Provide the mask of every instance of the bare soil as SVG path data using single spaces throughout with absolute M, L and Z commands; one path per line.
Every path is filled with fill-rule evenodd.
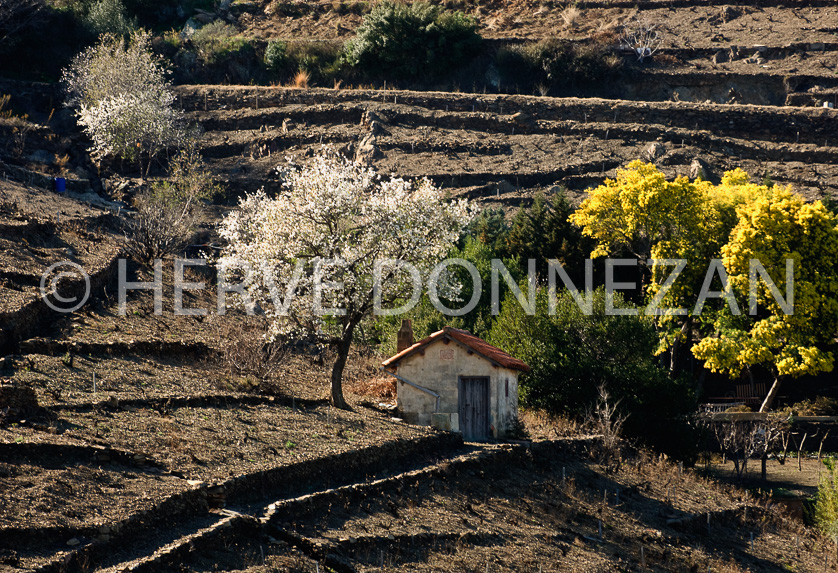
M 666 462 L 642 456 L 611 473 L 591 462 L 571 440 L 564 448 L 543 444 L 530 452 L 488 448 L 452 459 L 424 478 L 409 474 L 350 490 L 324 492 L 271 505 L 262 521 L 266 524 L 261 533 L 249 529 L 223 536 L 224 549 L 217 538 L 200 541 L 174 565 L 159 559 L 154 565 L 161 571 L 315 571 L 324 564 L 336 571 L 642 571 L 782 571 L 788 569 L 814 572 L 828 563 L 824 545 L 776 510 L 755 503 L 752 497 L 724 488 Z
M 834 548 L 772 502 L 644 453 L 630 456 L 617 472 L 599 465 L 594 441 L 549 421 L 528 419 L 535 443 L 525 446 L 464 445 L 450 435 L 402 424 L 372 397 L 349 393 L 352 412 L 336 411 L 325 402 L 331 356 L 318 347 L 301 345 L 288 351 L 268 384 L 259 385 L 223 361 L 230 324 L 262 328 L 236 310 L 226 317 L 174 317 L 169 262 L 165 268 L 164 313 L 157 316 L 149 292 L 130 292 L 124 314 L 119 311 L 113 281 L 122 243 L 121 220 L 140 181 L 114 177 L 99 181 L 84 153 L 85 141 L 52 116 L 52 87 L 3 84 L 38 122 L 18 145 L 10 124 L 2 123 L 0 199 L 0 342 L 0 381 L 5 387 L 32 388 L 40 407 L 0 424 L 0 570 L 87 571 L 347 571 L 822 571 L 836 567 Z M 531 0 L 449 3 L 476 16 L 490 45 L 552 38 L 615 37 L 624 23 L 636 17 L 660 24 L 666 33 L 663 51 L 650 64 L 633 66 L 620 99 L 556 98 L 533 95 L 237 86 L 179 86 L 178 102 L 201 128 L 203 153 L 228 193 L 207 210 L 199 241 L 213 242 L 215 225 L 243 192 L 278 188 L 274 168 L 287 157 L 305 163 L 325 144 L 354 156 L 363 139 L 375 136 L 371 163 L 382 172 L 431 179 L 451 193 L 490 206 L 526 206 L 536 194 L 566 188 L 573 201 L 634 158 L 653 161 L 670 177 L 689 174 L 694 159 L 705 161 L 713 178 L 735 167 L 792 187 L 809 199 L 838 197 L 838 111 L 822 106 L 835 101 L 838 12 L 826 2 L 752 2 L 745 6 L 682 1 L 550 3 Z M 365 9 L 351 2 L 300 3 L 235 2 L 244 34 L 264 39 L 345 40 L 353 34 Z M 88 305 L 70 315 L 49 312 L 39 294 L 43 269 L 64 259 L 80 264 L 95 280 Z M 811 495 L 817 462 L 807 461 L 800 476 L 792 459 L 784 466 L 768 462 L 773 487 Z M 376 358 L 365 351 L 352 356 L 346 375 L 346 387 L 362 392 L 379 386 Z M 68 172 L 75 192 L 60 196 L 49 190 L 49 177 Z M 211 289 L 187 295 L 187 307 L 213 308 L 216 300 Z M 195 270 L 187 278 L 212 284 L 212 273 Z M 133 280 L 149 280 L 148 272 L 131 269 Z M 76 293 L 81 283 L 70 280 L 61 287 Z M 716 477 L 728 480 L 728 467 L 716 467 Z M 108 202 L 83 194 L 96 189 Z
M 783 465 L 774 459 L 767 460 L 766 469 L 766 482 L 761 481 L 761 465 L 759 460 L 750 460 L 746 471 L 743 477 L 743 485 L 756 489 L 760 488 L 773 492 L 777 498 L 793 498 L 797 499 L 810 498 L 815 495 L 821 478 L 826 476 L 828 471 L 824 463 L 804 453 L 799 465 L 796 457 L 788 457 Z M 735 483 L 736 475 L 733 463 L 729 461 L 723 464 L 718 459 L 708 467 L 711 475 L 730 483 Z

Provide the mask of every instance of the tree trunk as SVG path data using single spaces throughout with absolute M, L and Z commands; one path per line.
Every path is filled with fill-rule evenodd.
M 771 407 L 779 391 L 780 386 L 782 382 L 782 376 L 777 375 L 772 385 L 759 410 L 760 413 L 767 412 Z
M 691 317 L 687 316 L 684 321 L 679 333 L 675 338 L 671 347 L 670 372 L 673 376 L 677 375 L 679 371 L 678 364 L 678 357 L 681 347 L 681 337 L 684 336 L 688 345 L 691 335 Z
M 349 411 L 349 406 L 345 400 L 342 389 L 342 378 L 351 345 L 353 335 L 356 324 L 354 322 L 350 322 L 337 346 L 337 357 L 332 370 L 330 390 L 330 402 L 332 406 Z

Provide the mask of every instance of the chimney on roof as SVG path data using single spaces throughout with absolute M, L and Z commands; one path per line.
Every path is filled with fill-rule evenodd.
M 403 319 L 402 324 L 397 334 L 397 352 L 401 352 L 414 344 L 414 336 L 410 319 Z

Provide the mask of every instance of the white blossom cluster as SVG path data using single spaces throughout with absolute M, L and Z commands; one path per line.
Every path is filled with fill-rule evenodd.
M 91 154 L 97 159 L 111 155 L 131 160 L 140 158 L 144 152 L 150 160 L 165 146 L 180 143 L 186 133 L 181 112 L 173 108 L 175 97 L 170 88 L 163 65 L 150 49 L 151 35 L 147 32 L 135 32 L 128 43 L 121 37 L 105 34 L 98 43 L 76 56 L 62 77 L 68 96 L 68 105 L 75 107 L 79 122 L 92 140 Z
M 249 294 L 258 301 L 273 302 L 265 311 L 273 318 L 274 334 L 289 334 L 301 329 L 326 335 L 333 326 L 332 341 L 344 338 L 363 317 L 372 312 L 377 282 L 383 287 L 378 290 L 379 303 L 388 304 L 411 297 L 416 280 L 400 263 L 413 265 L 424 282 L 438 262 L 445 257 L 474 213 L 465 200 L 445 201 L 439 189 L 426 179 L 410 182 L 400 178 L 382 178 L 373 170 L 326 151 L 305 168 L 288 167 L 278 168 L 284 179 L 282 192 L 274 199 L 261 192 L 244 197 L 238 210 L 227 216 L 221 225 L 221 234 L 229 245 L 218 269 L 221 275 L 236 267 L 253 269 L 246 279 Z M 450 294 L 460 286 L 442 281 Z

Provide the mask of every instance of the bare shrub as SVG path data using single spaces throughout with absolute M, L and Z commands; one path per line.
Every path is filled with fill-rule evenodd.
M 612 402 L 608 390 L 603 386 L 599 386 L 598 390 L 599 396 L 592 412 L 588 414 L 588 424 L 592 431 L 600 436 L 600 449 L 599 454 L 600 462 L 609 472 L 618 471 L 622 462 L 621 441 L 621 431 L 627 416 L 620 414 L 618 408 L 620 401 Z
M 219 191 L 196 148 L 181 151 L 171 162 L 169 180 L 155 183 L 148 189 L 140 193 L 135 200 L 136 212 L 127 224 L 128 251 L 140 261 L 150 261 L 178 251 L 186 245 L 193 234 L 200 212 L 200 200 L 209 198 Z
M 656 53 L 662 45 L 664 34 L 657 24 L 652 24 L 648 21 L 635 19 L 624 25 L 620 39 L 621 46 L 633 50 L 639 61 L 643 61 Z
M 29 133 L 35 128 L 35 124 L 28 122 L 28 114 L 17 115 L 10 109 L 6 109 L 11 99 L 11 95 L 3 93 L 0 97 L 0 125 L 7 127 L 11 127 L 12 137 L 8 138 L 4 147 L 7 152 L 10 150 L 15 157 L 19 157 L 25 149 L 26 141 Z
M 27 120 L 29 116 L 25 115 L 21 117 L 14 117 L 10 120 L 9 120 L 12 126 L 12 151 L 15 157 L 20 157 L 25 150 L 27 138 L 30 132 L 34 130 L 35 125 Z
M 271 394 L 277 393 L 276 375 L 287 352 L 281 341 L 270 339 L 267 320 L 263 317 L 249 317 L 245 319 L 238 317 L 230 317 L 219 322 L 217 331 L 220 345 L 220 361 L 229 374 L 230 380 L 236 389 Z

